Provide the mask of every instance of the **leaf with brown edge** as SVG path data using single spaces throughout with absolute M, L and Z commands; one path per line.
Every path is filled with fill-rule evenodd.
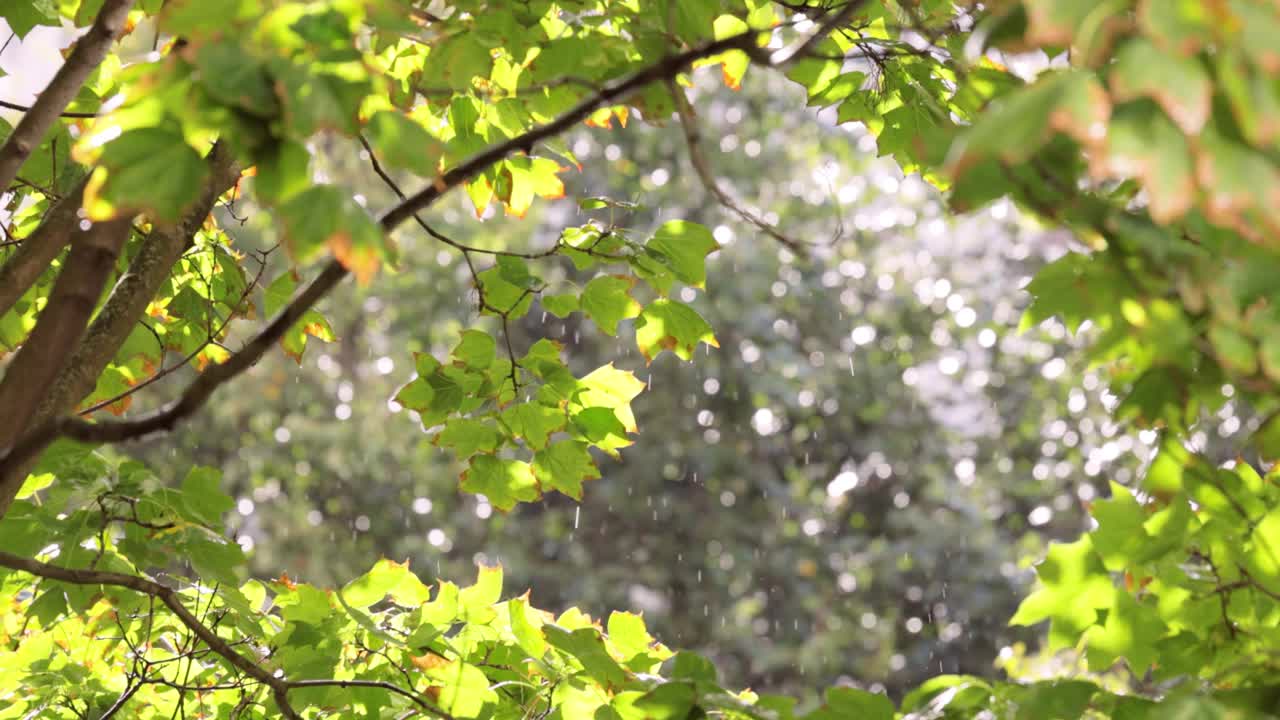
M 1105 152 L 1096 153 L 1091 157 L 1090 172 L 1095 178 L 1138 179 L 1147 192 L 1149 197 L 1148 211 L 1157 222 L 1170 222 L 1183 216 L 1193 207 L 1196 192 L 1191 158 L 1185 137 L 1152 101 L 1125 104 L 1118 109 L 1110 125 Z
M 328 240 L 328 245 L 335 258 L 346 268 L 355 275 L 359 285 L 366 286 L 379 269 L 381 262 L 377 249 L 366 245 L 356 245 L 349 234 L 342 231 L 331 236 Z
M 1211 78 L 1197 59 L 1183 57 L 1163 51 L 1147 39 L 1138 38 L 1129 41 L 1121 48 L 1109 75 L 1109 83 L 1114 98 L 1121 102 L 1147 97 L 1155 101 L 1187 136 L 1198 135 L 1207 121 L 1210 113 L 1212 90 Z
M 1024 0 L 1027 16 L 1027 31 L 1024 39 L 1033 47 L 1046 45 L 1063 47 L 1072 46 L 1082 55 L 1083 64 L 1090 66 L 1103 54 L 1119 31 L 1125 27 L 1121 3 L 1101 3 L 1094 0 Z
M 1214 223 L 1234 230 L 1250 240 L 1276 247 L 1275 237 L 1280 233 L 1280 170 L 1263 155 L 1208 128 L 1195 149 L 1195 172 L 1200 185 L 1207 197 L 1204 207 L 1205 214 Z
M 96 159 L 98 166 L 85 187 L 84 206 L 90 220 L 101 221 L 130 214 L 144 212 L 157 219 L 176 221 L 189 206 L 198 200 L 209 168 L 200 154 L 188 144 L 181 133 L 159 128 L 140 128 L 125 132 L 103 146 Z M 77 152 L 86 161 L 92 159 L 82 156 L 94 154 Z
M 1012 164 L 1020 163 L 1033 155 L 1048 143 L 1056 132 L 1061 132 L 1087 148 L 1096 149 L 1106 137 L 1112 104 L 1092 73 L 1078 69 L 1044 75 L 1033 84 L 1013 91 L 978 119 L 952 148 L 948 162 L 952 174 L 957 177 L 986 160 L 995 159 Z
M 1166 51 L 1188 57 L 1196 54 L 1213 38 L 1214 28 L 1220 26 L 1222 19 L 1214 8 L 1215 3 L 1207 3 L 1202 0 L 1141 0 L 1136 15 L 1139 28 Z
M 337 187 L 328 185 L 316 185 L 294 195 L 279 208 L 279 214 L 284 226 L 284 238 L 286 246 L 295 261 L 300 264 L 308 262 L 323 248 L 328 248 L 337 260 L 353 273 L 362 284 L 367 284 L 383 261 L 393 260 L 394 250 L 389 240 L 378 225 L 356 201 Z
M 331 342 L 337 338 L 327 320 L 317 311 L 313 309 L 305 312 L 299 320 L 285 334 L 280 341 L 282 348 L 286 354 L 300 364 L 309 336 L 324 342 Z M 289 303 L 297 288 L 300 278 L 294 271 L 286 271 L 276 278 L 264 291 L 264 312 L 268 317 L 273 316 Z
M 645 308 L 636 322 L 636 342 L 642 354 L 648 363 L 664 350 L 669 350 L 685 361 L 691 360 L 698 344 L 702 343 L 714 347 L 719 347 L 710 325 L 692 308 L 683 303 L 667 299 L 658 299 Z

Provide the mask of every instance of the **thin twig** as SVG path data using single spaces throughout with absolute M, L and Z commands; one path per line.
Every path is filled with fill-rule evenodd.
M 801 251 L 803 243 L 785 235 L 775 226 L 742 206 L 725 192 L 712 172 L 702 151 L 700 137 L 693 110 L 684 93 L 669 79 L 667 85 L 673 100 L 687 146 L 690 162 L 697 176 L 708 193 L 712 195 L 720 205 L 792 250 Z
M 177 363 L 167 367 L 163 367 L 149 378 L 136 384 L 112 397 L 101 401 L 79 412 L 80 417 L 87 417 L 100 410 L 110 406 L 155 383 L 189 364 L 222 334 L 235 316 L 234 310 L 224 318 L 217 329 L 210 332 L 206 340 Z M 266 257 L 274 248 L 264 251 L 260 266 L 252 281 L 248 284 L 237 301 L 236 308 L 241 307 L 251 293 L 259 284 L 267 265 Z M 161 347 L 162 354 L 165 349 L 162 342 Z
M 99 113 L 93 112 L 82 112 L 64 111 L 59 114 L 59 117 L 71 119 L 89 119 L 97 117 Z M 32 107 L 0 99 L 0 107 L 25 113 L 31 111 Z

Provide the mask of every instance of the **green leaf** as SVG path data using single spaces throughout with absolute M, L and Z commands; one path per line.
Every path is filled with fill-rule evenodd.
M 268 204 L 278 203 L 303 190 L 311 185 L 310 165 L 310 154 L 302 144 L 288 140 L 282 140 L 260 151 L 257 158 L 256 173 L 253 179 L 253 188 L 259 199 Z
M 520 646 L 534 659 L 541 659 L 546 653 L 547 644 L 541 629 L 541 623 L 536 624 L 529 619 L 535 613 L 530 609 L 527 596 L 515 598 L 508 602 L 508 610 L 510 615 L 512 632 Z
M 1209 7 L 1199 0 L 1167 0 L 1163 2 L 1142 2 L 1139 7 L 1138 18 L 1141 29 L 1166 51 L 1186 56 L 1195 55 L 1213 36 L 1213 29 L 1218 21 Z
M 579 295 L 572 293 L 564 293 L 566 294 L 543 295 L 540 300 L 543 309 L 555 316 L 560 318 L 564 318 L 580 309 Z
M 672 679 L 690 680 L 698 684 L 707 684 L 714 685 L 719 682 L 718 673 L 714 664 L 706 658 L 698 654 L 682 650 L 674 655 L 663 664 L 663 673 Z
M 368 572 L 344 586 L 341 592 L 345 602 L 354 608 L 363 609 L 381 601 L 389 595 L 394 595 L 399 604 L 415 607 L 426 601 L 429 591 L 409 569 L 407 564 L 398 563 L 384 558 L 380 560 Z
M 1065 46 L 1074 43 L 1086 48 L 1101 39 L 1095 36 L 1107 27 L 1107 16 L 1119 12 L 1119 6 L 1098 3 L 1093 0 L 1027 0 L 1027 41 L 1035 45 Z
M 308 262 L 321 249 L 327 247 L 336 259 L 356 276 L 360 284 L 367 284 L 384 260 L 391 260 L 390 248 L 380 227 L 346 192 L 332 185 L 316 185 L 294 195 L 280 207 L 279 213 L 284 226 L 284 237 L 291 254 L 298 263 Z
M 976 120 L 972 128 L 963 134 L 952 151 L 951 170 L 956 176 L 988 159 L 995 159 L 1007 164 L 1016 164 L 1032 156 L 1048 143 L 1055 132 L 1064 133 L 1086 147 L 1098 145 L 1106 136 L 1111 107 L 1106 94 L 1091 73 L 1080 71 L 1067 71 L 1043 74 L 1034 84 L 1012 91 Z
M 1072 720 L 1086 716 L 1090 700 L 1098 691 L 1098 687 L 1093 683 L 1081 680 L 1067 680 L 1036 683 L 1017 693 L 1018 711 L 1016 716 L 1017 720 Z
M 665 682 L 644 693 L 621 693 L 614 699 L 613 708 L 623 720 L 686 720 L 697 699 L 697 692 L 693 684 L 682 682 Z
M 281 339 L 282 350 L 300 364 L 302 355 L 308 343 L 308 336 L 324 342 L 332 342 L 336 338 L 327 320 L 315 309 L 304 312 L 300 319 L 289 329 Z M 273 316 L 287 305 L 293 297 L 298 285 L 298 277 L 290 270 L 278 276 L 264 292 L 264 311 L 267 316 Z
M 204 524 L 214 528 L 222 528 L 222 515 L 235 507 L 235 501 L 223 491 L 221 486 L 222 476 L 221 472 L 213 468 L 203 467 L 195 467 L 189 471 L 182 484 L 182 497 L 184 506 L 195 519 Z
M 478 452 L 491 453 L 498 449 L 504 441 L 504 435 L 490 422 L 464 418 L 455 418 L 447 421 L 443 429 L 435 438 L 434 442 L 439 446 L 452 448 L 459 459 L 466 459 Z
M 565 427 L 567 419 L 563 410 L 536 402 L 528 402 L 513 405 L 502 413 L 502 420 L 515 436 L 523 439 L 530 448 L 535 450 L 545 448 L 551 435 Z
M 424 674 L 431 683 L 441 688 L 438 699 L 439 707 L 455 718 L 478 718 L 483 716 L 486 705 L 498 702 L 498 696 L 490 687 L 490 682 L 482 670 L 474 665 L 459 661 L 454 661 L 426 670 Z
M 1102 561 L 1094 551 L 1090 540 L 1087 536 L 1071 543 L 1052 543 L 1045 558 L 1036 568 L 1041 587 L 1023 600 L 1014 616 L 1009 622 L 1013 625 L 1030 625 L 1050 618 L 1049 647 L 1054 649 L 1073 645 L 1085 629 L 1094 624 L 1098 616 L 1097 609 L 1107 607 L 1114 601 L 1115 589 Z
M 1195 198 L 1195 183 L 1191 157 L 1185 137 L 1154 103 L 1145 101 L 1125 105 L 1118 109 L 1109 127 L 1105 154 L 1100 154 L 1091 171 L 1097 177 L 1137 178 L 1150 195 L 1149 208 L 1152 218 L 1161 223 L 1168 223 L 1180 218 L 1191 209 Z
M 831 688 L 826 693 L 825 707 L 818 717 L 833 720 L 840 718 L 858 718 L 868 720 L 894 720 L 894 705 L 885 695 L 851 688 Z
M 246 558 L 240 544 L 204 534 L 197 539 L 186 542 L 182 549 L 196 571 L 202 577 L 233 586 L 237 586 L 241 582 L 236 570 L 245 564 Z
M 581 297 L 581 307 L 586 316 L 595 322 L 600 329 L 610 336 L 616 335 L 618 323 L 622 320 L 638 316 L 643 308 L 629 293 L 635 284 L 635 280 L 627 276 L 609 276 L 596 276 L 584 287 Z
M 358 110 L 371 89 L 370 82 L 358 65 L 347 63 L 341 72 L 325 72 L 301 63 L 274 60 L 269 65 L 270 72 L 276 79 L 277 94 L 284 100 L 284 116 L 293 137 L 304 138 L 325 130 L 336 131 L 349 136 L 358 133 Z
M 176 221 L 181 218 L 184 211 L 199 198 L 209 169 L 199 153 L 189 145 L 179 132 L 154 127 L 129 130 L 105 145 L 98 159 L 98 166 L 85 190 L 85 206 L 91 220 L 102 220 L 135 213 L 146 213 L 160 220 Z
M 1147 603 L 1138 604 L 1129 593 L 1116 590 L 1114 604 L 1109 608 L 1104 625 L 1093 627 L 1086 635 L 1087 653 L 1091 669 L 1102 672 L 1113 665 L 1117 658 L 1125 657 L 1131 671 L 1136 675 L 1142 675 L 1157 659 L 1156 643 L 1163 637 L 1167 629 L 1151 604 Z
M 370 118 L 365 128 L 365 134 L 377 158 L 384 166 L 409 170 L 421 177 L 432 178 L 438 171 L 439 164 L 444 152 L 443 144 L 412 119 L 394 111 L 384 110 L 376 113 Z
M 467 367 L 477 370 L 482 370 L 491 366 L 496 356 L 496 342 L 490 334 L 477 330 L 465 330 L 458 345 L 452 350 L 452 357 Z
M 552 444 L 536 453 L 532 465 L 532 472 L 543 490 L 556 490 L 577 500 L 582 500 L 582 483 L 587 480 L 600 478 L 600 473 L 591 457 L 586 443 L 572 440 L 564 440 Z
M 479 272 L 476 277 L 486 306 L 485 314 L 504 314 L 510 319 L 516 319 L 523 316 L 532 304 L 534 294 L 532 288 L 515 284 L 506 278 L 512 275 L 509 265 L 496 265 L 492 268 Z M 507 267 L 507 273 L 503 272 L 503 267 Z
M 655 641 L 647 630 L 643 618 L 639 615 L 628 612 L 615 611 L 609 615 L 607 626 L 609 640 L 621 655 L 624 661 L 628 661 L 635 656 L 646 652 Z
M 704 343 L 712 347 L 720 347 L 710 326 L 699 314 L 686 304 L 666 299 L 658 299 L 643 310 L 636 324 L 636 341 L 642 355 L 649 363 L 664 350 L 669 350 L 685 361 L 691 360 L 698 344 Z
M 1152 541 L 1144 529 L 1146 514 L 1129 489 L 1112 481 L 1110 499 L 1094 502 L 1090 511 L 1099 527 L 1091 534 L 1093 546 L 1109 570 L 1118 571 L 1126 568 L 1134 555 L 1146 544 Z
M 627 430 L 613 409 L 606 407 L 589 407 L 573 414 L 572 421 L 575 428 L 587 442 L 607 452 L 614 457 L 618 456 L 617 449 L 631 445 L 631 441 L 627 437 Z
M 477 579 L 475 583 L 461 590 L 458 599 L 461 621 L 477 623 L 486 623 L 496 616 L 493 606 L 500 600 L 504 574 L 501 565 L 490 566 L 481 564 L 477 569 Z
M 174 36 L 191 37 L 199 37 L 224 31 L 230 24 L 260 16 L 263 12 L 258 0 L 166 0 L 160 19 L 160 25 L 165 32 Z
M 1254 375 L 1258 368 L 1257 352 L 1252 342 L 1241 333 L 1224 324 L 1214 324 L 1208 330 L 1208 338 L 1218 359 L 1227 370 L 1244 375 Z
M 481 454 L 472 457 L 468 469 L 461 475 L 461 487 L 464 491 L 476 494 L 483 494 L 493 506 L 501 510 L 511 510 L 517 502 L 531 502 L 537 500 L 540 495 L 530 464 L 521 461 L 500 459 L 492 455 Z
M 264 118 L 273 118 L 280 114 L 279 101 L 273 90 L 272 81 L 264 65 L 245 53 L 245 48 L 238 38 L 228 39 L 200 44 L 195 54 L 195 61 L 199 82 L 210 95 L 221 104 L 235 108 L 240 112 Z
M 598 368 L 580 379 L 572 400 L 578 405 L 585 408 L 599 407 L 613 410 L 617 420 L 621 423 L 625 432 L 634 433 L 638 431 L 637 424 L 629 404 L 647 386 L 630 371 L 621 370 L 610 363 Z
M 4 20 L 20 42 L 34 27 L 39 26 L 59 27 L 61 23 L 60 14 L 55 0 L 17 0 L 6 5 L 0 12 L 0 17 Z
M 1245 558 L 1253 578 L 1272 593 L 1280 593 L 1280 508 L 1274 508 L 1258 521 L 1251 534 L 1252 546 L 1246 553 Z
M 680 220 L 673 220 L 665 223 L 657 229 L 646 245 L 646 249 L 659 253 L 669 261 L 669 268 L 679 280 L 695 287 L 704 287 L 706 278 L 705 258 L 719 247 L 712 234 L 704 225 Z
M 542 626 L 547 640 L 551 645 L 577 659 L 588 675 L 604 686 L 606 690 L 614 691 L 623 689 L 629 679 L 629 673 L 615 661 L 609 654 L 599 631 L 593 628 L 581 628 L 570 631 L 553 623 Z
M 1114 100 L 1126 101 L 1146 96 L 1155 101 L 1185 135 L 1194 136 L 1199 134 L 1209 117 L 1212 92 L 1210 77 L 1198 60 L 1163 51 L 1150 41 L 1138 38 L 1126 42 L 1118 53 L 1108 78 Z

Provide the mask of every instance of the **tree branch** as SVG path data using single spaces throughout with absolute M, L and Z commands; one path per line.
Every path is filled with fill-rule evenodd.
M 317 278 L 299 293 L 264 329 L 226 362 L 205 371 L 177 399 L 156 412 L 132 420 L 89 422 L 67 414 L 45 423 L 23 436 L 0 461 L 0 477 L 5 477 L 61 436 L 88 443 L 119 443 L 172 427 L 201 408 L 217 388 L 253 366 L 294 324 L 349 273 L 337 259 L 328 262 Z M 756 42 L 761 30 L 750 30 L 666 57 L 624 78 L 607 84 L 550 122 L 480 152 L 437 178 L 433 183 L 389 209 L 379 220 L 384 232 L 390 232 L 454 188 L 474 178 L 495 163 L 564 132 L 588 118 L 598 107 L 619 102 L 644 87 L 676 76 L 697 61 L 732 50 L 740 50 L 756 58 L 762 57 Z M 814 35 L 825 34 L 845 20 L 866 0 L 853 0 L 780 61 L 760 60 L 771 66 L 793 61 L 814 44 Z
M 271 689 L 284 716 L 293 720 L 300 720 L 301 716 L 287 702 L 288 685 L 286 681 L 240 653 L 187 609 L 174 589 L 143 577 L 110 572 L 62 567 L 0 551 L 0 566 L 22 571 L 42 578 L 80 585 L 102 585 L 126 588 L 157 598 L 197 637 L 232 666 Z
M 76 184 L 74 189 L 55 203 L 49 210 L 36 229 L 28 235 L 0 268 L 0 315 L 7 313 L 34 284 L 68 243 L 80 219 L 78 215 L 81 208 L 84 187 L 87 181 L 87 175 Z
M 112 572 L 63 567 L 0 551 L 0 566 L 28 573 L 41 578 L 79 585 L 96 585 L 122 587 L 159 599 L 193 635 L 232 666 L 271 690 L 282 714 L 287 718 L 298 720 L 302 717 L 288 702 L 288 692 L 295 689 L 323 687 L 357 687 L 381 689 L 408 698 L 423 710 L 443 720 L 453 720 L 451 715 L 414 692 L 387 681 L 352 679 L 316 679 L 288 680 L 235 650 L 231 643 L 217 634 L 215 630 L 186 608 L 176 590 L 144 577 Z M 122 705 L 133 694 L 127 691 L 116 704 Z
M 230 149 L 222 143 L 215 143 L 208 156 L 211 171 L 201 197 L 180 222 L 155 226 L 81 339 L 78 332 L 75 343 L 44 357 L 71 358 L 66 363 L 51 366 L 57 374 L 35 387 L 41 391 L 35 409 L 11 435 L 0 427 L 0 448 L 12 443 L 29 427 L 39 427 L 49 418 L 71 411 L 80 400 L 92 391 L 98 378 L 145 312 L 148 305 L 178 259 L 189 246 L 217 200 L 239 177 L 239 168 Z M 20 488 L 34 458 L 21 462 L 0 464 L 0 517 L 5 512 Z M 91 310 L 97 304 L 105 274 L 92 294 Z M 33 343 L 45 320 L 43 312 L 28 344 Z M 51 295 L 46 312 L 53 310 L 59 301 Z M 114 264 L 114 256 L 111 262 L 102 264 L 104 272 Z M 70 222 L 79 222 L 72 211 Z M 78 193 L 73 205 L 78 211 Z
M 752 30 L 703 45 L 665 58 L 623 79 L 607 84 L 549 123 L 534 128 L 505 142 L 492 146 L 445 173 L 434 182 L 389 210 L 380 221 L 388 231 L 410 219 L 413 214 L 435 202 L 443 193 L 468 181 L 494 164 L 519 151 L 525 151 L 537 143 L 559 135 L 586 119 L 600 107 L 622 101 L 644 87 L 676 76 L 696 61 L 735 49 L 754 53 L 757 49 L 756 39 L 761 31 Z
M 119 279 L 102 309 L 95 318 L 68 365 L 55 381 L 37 415 L 37 421 L 72 410 L 79 401 L 94 390 L 96 381 L 145 312 L 148 305 L 184 252 L 192 245 L 194 236 L 200 229 L 220 196 L 234 185 L 241 172 L 231 149 L 222 142 L 214 144 L 207 157 L 210 173 L 199 199 L 178 223 L 158 225 L 148 236 L 127 270 Z
M 700 136 L 694 111 L 685 95 L 670 79 L 668 85 L 685 139 L 691 165 L 704 188 L 714 197 L 719 204 L 742 219 L 792 250 L 802 251 L 803 243 L 785 235 L 778 228 L 742 206 L 725 192 L 712 172 L 708 162 L 702 152 Z
M 128 14 L 135 0 L 105 0 L 89 31 L 77 41 L 69 57 L 23 117 L 0 149 L 0 191 L 7 189 L 14 180 L 23 164 L 67 106 L 76 96 L 89 75 L 99 66 L 117 37 L 123 33 Z
M 124 244 L 132 230 L 130 217 L 93 224 L 73 235 L 69 255 L 35 327 L 8 368 L 0 385 L 0 406 L 6 411 L 0 422 L 0 447 L 9 446 L 24 433 L 55 378 L 65 365 L 82 336 L 108 277 Z M 7 509 L 10 495 L 7 487 L 0 486 L 0 512 Z
M 71 119 L 89 119 L 97 117 L 99 113 L 93 112 L 77 112 L 65 111 L 59 114 L 59 117 Z M 0 100 L 0 107 L 25 113 L 32 111 L 32 106 L 23 105 L 5 100 Z

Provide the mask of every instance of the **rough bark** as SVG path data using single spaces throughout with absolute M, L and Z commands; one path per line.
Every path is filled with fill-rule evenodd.
M 25 432 L 56 376 L 66 364 L 80 340 L 123 246 L 131 231 L 130 217 L 92 224 L 73 233 L 68 258 L 53 287 L 47 304 L 38 317 L 35 327 L 9 366 L 0 385 L 0 406 L 4 411 L 0 419 L 0 448 L 8 448 Z M 12 494 L 9 487 L 0 486 L 1 499 Z
M 118 280 L 102 310 L 97 315 L 71 360 L 59 375 L 37 411 L 35 424 L 57 414 L 72 411 L 83 398 L 93 391 L 98 378 L 143 316 L 150 302 L 184 252 L 191 246 L 194 236 L 201 227 L 220 196 L 235 184 L 240 171 L 231 151 L 222 143 L 216 143 L 208 155 L 210 174 L 200 198 L 179 222 L 157 226 L 147 237 L 125 273 Z
M 237 181 L 240 171 L 231 151 L 222 143 L 216 143 L 209 154 L 210 175 L 201 197 L 179 222 L 157 226 L 147 238 L 125 272 L 117 282 L 106 302 L 65 364 L 44 388 L 35 410 L 26 420 L 22 430 L 10 437 L 0 426 L 0 449 L 10 446 L 26 428 L 38 426 L 52 417 L 73 410 L 77 403 L 94 389 L 97 379 L 144 314 L 149 303 L 208 216 L 219 197 Z M 31 468 L 34 457 L 22 462 L 4 466 L 0 471 L 0 517 L 6 511 Z
M 0 191 L 7 189 L 14 180 L 22 166 L 70 102 L 76 97 L 87 78 L 101 63 L 117 38 L 123 33 L 128 15 L 135 0 L 105 0 L 89 31 L 79 39 L 65 62 L 0 148 Z

